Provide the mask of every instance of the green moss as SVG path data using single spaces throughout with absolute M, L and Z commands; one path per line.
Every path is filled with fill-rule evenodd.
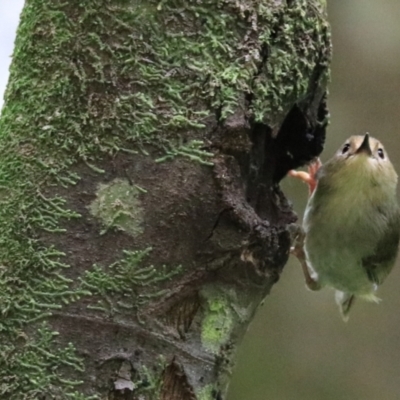
M 31 338 L 21 332 L 15 345 L 1 346 L 0 367 L 2 371 L 2 377 L 0 385 L 0 397 L 12 400 L 27 399 L 38 399 L 45 389 L 47 395 L 56 398 L 60 394 L 59 387 L 63 385 L 62 399 L 77 399 L 86 400 L 95 399 L 95 396 L 84 397 L 75 390 L 83 383 L 79 380 L 70 380 L 62 379 L 58 372 L 61 367 L 74 371 L 77 376 L 84 372 L 83 360 L 76 356 L 74 346 L 70 343 L 64 348 L 55 348 L 54 343 L 57 339 L 57 333 L 51 331 L 46 324 L 42 323 L 38 329 L 35 338 Z M 43 369 L 47 369 L 47 373 L 43 375 Z
M 329 72 L 328 66 L 330 58 L 330 34 L 324 13 L 324 7 L 315 2 L 311 2 L 307 0 L 293 1 L 290 7 L 281 6 L 275 12 L 271 12 L 271 7 L 266 8 L 261 11 L 261 17 L 267 22 L 267 28 L 260 33 L 260 40 L 264 48 L 268 49 L 268 60 L 262 67 L 261 72 L 254 81 L 252 88 L 254 99 L 252 107 L 256 121 L 262 121 L 273 127 L 282 122 L 283 118 L 295 102 L 300 102 L 309 95 L 310 79 L 315 68 L 319 66 L 321 72 L 321 87 L 328 80 Z
M 156 163 L 162 162 L 173 159 L 179 156 L 184 157 L 190 160 L 198 162 L 201 164 L 211 166 L 214 164 L 207 160 L 214 154 L 203 150 L 204 142 L 200 140 L 194 140 L 185 145 L 181 143 L 177 146 L 173 147 L 171 142 L 170 148 L 165 151 L 167 154 L 155 160 Z
M 67 4 L 55 5 L 47 0 L 36 0 L 26 4 L 18 36 L 6 99 L 5 118 L 19 117 L 12 122 L 15 128 L 29 127 L 27 134 L 41 146 L 46 145 L 59 152 L 67 151 L 87 160 L 102 152 L 114 152 L 133 144 L 149 142 L 175 148 L 177 138 L 204 139 L 207 121 L 218 114 L 222 120 L 241 106 L 244 95 L 251 95 L 251 108 L 248 117 L 274 124 L 290 105 L 306 96 L 311 73 L 318 62 L 328 70 L 329 48 L 329 34 L 320 1 L 298 0 L 288 5 L 284 2 L 274 4 L 267 0 L 242 3 L 208 0 L 189 2 L 181 0 L 115 3 L 111 8 L 100 0 L 86 0 L 77 9 Z
M 204 309 L 204 314 L 201 326 L 201 338 L 203 346 L 212 353 L 217 354 L 220 352 L 220 348 L 229 340 L 231 331 L 234 323 L 234 319 L 229 300 L 219 289 L 219 291 L 212 288 L 205 288 L 202 292 L 203 296 L 205 297 L 206 305 Z
M 213 396 L 213 386 L 211 385 L 206 385 L 196 392 L 197 398 L 197 400 L 214 400 L 215 398 L 215 396 Z
M 144 366 L 140 367 L 139 369 L 137 378 L 134 383 L 136 389 L 135 393 L 138 398 L 142 397 L 146 399 L 153 400 L 159 400 L 162 387 L 163 379 L 163 373 L 168 365 L 162 355 L 158 359 L 156 364 L 151 367 L 151 369 Z
M 82 290 L 90 290 L 90 292 L 101 297 L 97 305 L 88 306 L 89 309 L 96 311 L 104 312 L 111 316 L 120 313 L 127 313 L 131 315 L 150 300 L 165 294 L 163 290 L 152 289 L 160 283 L 164 282 L 182 272 L 182 266 L 167 267 L 165 265 L 158 267 L 151 265 L 146 265 L 145 259 L 151 251 L 151 248 L 141 251 L 124 251 L 124 257 L 120 260 L 105 268 L 95 265 L 80 278 Z
M 100 184 L 96 194 L 96 198 L 90 205 L 90 212 L 96 217 L 100 219 L 105 227 L 100 234 L 104 234 L 108 229 L 113 228 L 125 231 L 133 236 L 140 235 L 143 231 L 142 225 L 143 221 L 143 210 L 140 204 L 139 196 L 140 190 L 126 180 L 116 179 L 106 184 Z

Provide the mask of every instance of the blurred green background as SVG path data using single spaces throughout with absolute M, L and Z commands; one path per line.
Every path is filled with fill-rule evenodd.
M 348 324 L 342 321 L 334 301 L 333 290 L 327 289 L 317 293 L 306 290 L 300 267 L 296 260 L 290 259 L 279 281 L 275 286 L 253 321 L 238 352 L 237 365 L 231 382 L 229 400 L 400 400 L 400 262 L 378 292 L 383 301 L 378 305 L 359 301 L 354 304 Z M 349 135 L 369 132 L 383 142 L 396 169 L 400 172 L 400 0 L 328 0 L 328 12 L 332 30 L 334 51 L 329 101 L 331 120 L 325 150 L 321 158 L 326 161 Z M 307 198 L 307 187 L 300 182 L 286 179 L 282 186 L 298 214 L 302 216 Z

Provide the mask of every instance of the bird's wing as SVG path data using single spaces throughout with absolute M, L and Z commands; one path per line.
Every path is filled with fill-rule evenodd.
M 370 281 L 379 285 L 382 283 L 393 267 L 396 258 L 400 236 L 400 214 L 398 213 L 393 217 L 388 219 L 387 227 L 377 245 L 373 254 L 362 259 L 362 264 L 367 274 Z

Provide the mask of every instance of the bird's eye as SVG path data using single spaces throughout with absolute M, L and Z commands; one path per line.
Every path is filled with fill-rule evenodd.
M 384 156 L 384 152 L 382 148 L 380 148 L 377 150 L 378 156 L 382 159 L 386 158 Z
M 345 154 L 350 148 L 350 144 L 346 143 L 343 148 L 342 150 L 342 154 Z

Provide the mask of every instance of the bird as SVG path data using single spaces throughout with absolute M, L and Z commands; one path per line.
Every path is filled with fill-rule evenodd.
M 367 134 L 351 136 L 338 150 L 331 159 L 323 165 L 318 158 L 309 165 L 309 172 L 291 170 L 288 175 L 304 180 L 309 186 L 309 198 L 305 211 L 301 230 L 291 251 L 300 260 L 308 289 L 318 290 L 324 287 L 332 287 L 335 291 L 335 298 L 344 321 L 348 320 L 350 310 L 356 298 L 374 302 L 380 302 L 375 293 L 395 265 L 400 236 L 400 210 L 396 196 L 397 174 L 381 142 Z

